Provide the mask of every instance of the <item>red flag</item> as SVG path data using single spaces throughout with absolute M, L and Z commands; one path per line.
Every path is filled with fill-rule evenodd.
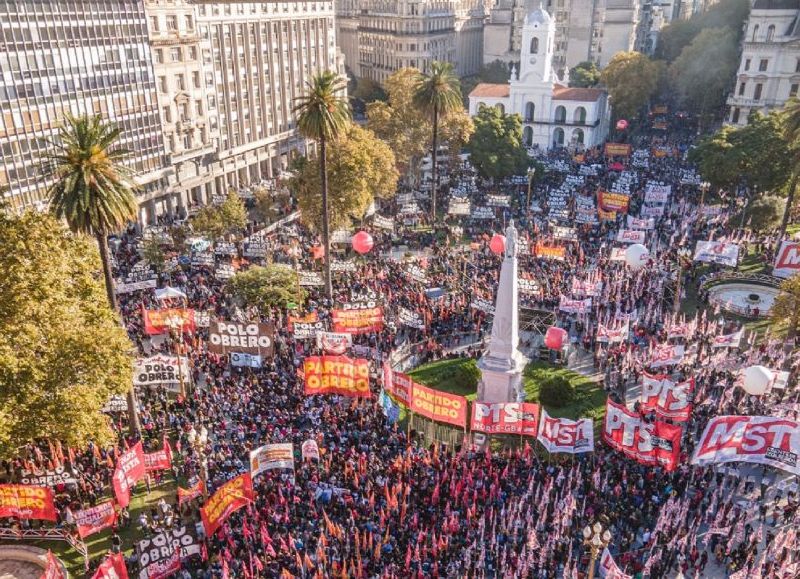
M 51 551 L 48 550 L 47 557 L 47 563 L 44 572 L 39 579 L 66 579 L 66 576 L 60 563 L 53 555 Z
M 122 508 L 127 507 L 130 501 L 130 488 L 146 475 L 145 460 L 141 440 L 132 448 L 119 456 L 113 478 L 113 487 L 117 501 Z
M 109 554 L 105 561 L 100 566 L 93 576 L 93 579 L 128 579 L 128 574 L 123 554 L 119 553 Z

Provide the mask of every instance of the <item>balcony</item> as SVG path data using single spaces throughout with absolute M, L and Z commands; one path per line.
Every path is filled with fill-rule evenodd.
M 598 119 L 592 122 L 588 121 L 568 121 L 565 119 L 546 120 L 540 119 L 536 120 L 529 118 L 524 118 L 524 124 L 539 124 L 554 125 L 570 127 L 578 127 L 591 128 L 599 126 L 600 120 Z

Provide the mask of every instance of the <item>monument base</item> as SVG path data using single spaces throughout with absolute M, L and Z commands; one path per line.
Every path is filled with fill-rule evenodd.
M 477 400 L 488 403 L 511 402 L 523 402 L 525 398 L 522 376 L 527 360 L 517 351 L 519 355 L 514 358 L 510 367 L 502 367 L 492 364 L 492 359 L 487 357 L 480 360 L 477 365 L 481 371 L 482 377 L 478 387 Z

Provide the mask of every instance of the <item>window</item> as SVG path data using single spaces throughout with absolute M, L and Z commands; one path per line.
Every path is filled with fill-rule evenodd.
M 150 26 L 153 32 L 159 32 L 160 30 L 158 17 L 154 16 L 150 16 Z
M 532 123 L 534 118 L 535 110 L 535 105 L 531 102 L 526 103 L 525 123 Z
M 163 49 L 155 49 L 154 54 L 154 58 L 156 63 L 162 64 L 164 62 L 163 58 Z
M 539 38 L 535 37 L 531 39 L 530 52 L 532 54 L 536 54 L 538 53 L 539 45 Z
M 168 123 L 172 122 L 171 110 L 169 106 L 165 106 L 162 110 L 164 119 L 164 122 Z
M 741 84 L 740 82 L 738 93 L 739 96 L 743 96 L 745 92 L 746 88 L 746 82 L 742 82 Z
M 175 76 L 176 80 L 176 83 L 178 90 L 182 90 L 182 91 L 186 89 L 185 84 L 185 77 L 183 74 L 179 74 Z
M 796 62 L 795 71 L 796 73 L 800 73 L 800 59 L 797 59 Z
M 759 63 L 759 72 L 763 72 L 767 71 L 768 63 L 768 59 L 761 59 Z
M 767 42 L 772 42 L 774 38 L 775 29 L 775 25 L 770 25 L 767 30 L 766 41 Z
M 167 84 L 167 80 L 165 76 L 159 76 L 158 80 L 159 82 L 159 88 L 161 93 L 167 93 L 168 91 Z
M 174 47 L 170 49 L 170 54 L 171 62 L 178 62 L 182 60 L 182 51 L 181 47 Z
M 575 110 L 573 119 L 576 124 L 585 124 L 586 120 L 587 112 L 585 108 L 580 106 Z M 582 130 L 581 133 L 582 135 Z
M 751 64 L 751 59 L 749 58 L 745 60 L 744 70 L 749 72 Z M 800 58 L 798 61 L 798 65 L 800 65 Z
M 191 46 L 190 45 L 189 50 L 188 60 L 194 61 L 197 60 L 197 49 L 195 46 Z
M 740 115 L 740 109 L 737 107 L 732 110 L 731 122 L 734 124 L 738 124 Z
M 167 30 L 170 31 L 177 31 L 178 27 L 178 20 L 176 15 L 168 15 L 167 18 Z
M 761 99 L 763 86 L 760 82 L 759 84 L 756 84 L 753 99 L 757 101 Z
M 759 30 L 759 26 L 760 25 L 756 24 L 753 29 L 752 37 L 752 41 L 755 42 L 757 41 L 757 38 Z
M 201 86 L 201 80 L 199 71 L 193 71 L 192 75 L 193 83 L 193 87 L 196 88 L 200 88 Z
M 789 97 L 791 98 L 796 97 L 798 92 L 798 90 L 800 87 L 798 84 L 793 84 L 790 86 Z
M 191 15 L 186 15 L 185 18 L 185 27 L 187 31 L 191 31 L 194 27 L 193 23 L 193 19 Z
M 565 107 L 560 105 L 556 108 L 555 113 L 555 120 L 556 122 L 560 122 L 562 123 L 566 121 L 566 111 Z M 562 141 L 563 143 L 563 138 Z

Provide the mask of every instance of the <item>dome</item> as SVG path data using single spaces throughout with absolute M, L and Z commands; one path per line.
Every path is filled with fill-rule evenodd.
M 526 15 L 525 22 L 526 25 L 534 25 L 538 24 L 542 25 L 552 23 L 552 18 L 547 11 L 542 8 L 541 3 L 538 8 L 533 9 Z

